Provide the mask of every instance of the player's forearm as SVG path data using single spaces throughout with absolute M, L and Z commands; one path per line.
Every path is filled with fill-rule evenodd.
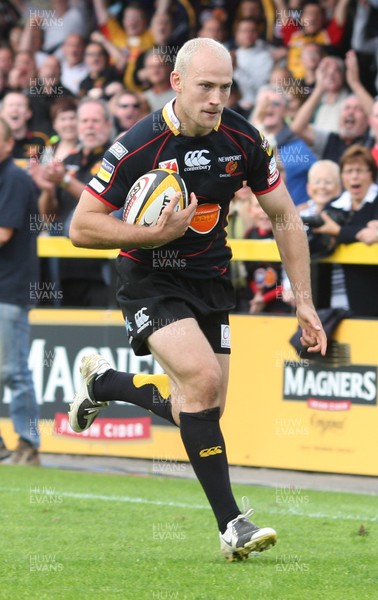
M 108 214 L 102 214 L 94 212 L 89 212 L 82 215 L 75 213 L 71 223 L 69 235 L 74 246 L 81 247 L 99 249 L 116 249 L 121 248 L 125 249 L 140 248 L 158 247 L 166 244 L 182 235 L 186 228 L 181 225 L 164 225 L 159 224 L 148 227 L 137 225 L 124 223 L 123 221 Z
M 186 234 L 197 207 L 197 199 L 194 194 L 190 194 L 190 203 L 186 208 L 178 211 L 176 209 L 181 193 L 175 193 L 160 215 L 156 224 L 147 227 L 141 225 L 124 223 L 123 221 L 112 216 L 109 205 L 101 202 L 93 197 L 88 191 L 84 190 L 72 218 L 69 235 L 74 246 L 98 249 L 135 248 L 148 248 L 162 246 Z
M 303 225 L 298 215 L 291 213 L 287 220 L 272 222 L 275 237 L 284 268 L 290 281 L 296 304 L 298 306 L 305 304 L 312 306 L 312 297 L 310 275 L 310 258 L 307 239 L 306 235 L 303 229 Z
M 126 224 L 122 221 L 109 215 L 94 213 L 88 213 L 84 216 L 76 216 L 75 212 L 70 228 L 69 236 L 74 246 L 87 248 L 102 249 L 132 248 L 151 245 L 154 245 L 151 239 L 153 233 L 146 227 Z

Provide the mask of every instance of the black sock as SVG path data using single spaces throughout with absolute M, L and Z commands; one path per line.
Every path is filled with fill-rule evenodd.
M 241 513 L 232 494 L 225 445 L 219 422 L 220 416 L 220 411 L 219 407 L 195 413 L 180 412 L 180 432 L 187 453 L 195 473 L 205 492 L 217 520 L 220 532 L 224 533 L 228 522 Z
M 129 374 L 120 372 L 110 369 L 96 379 L 93 384 L 93 392 L 95 400 L 100 402 L 113 401 L 119 401 L 128 402 L 144 408 L 169 421 L 175 425 L 172 415 L 172 406 L 170 400 L 170 392 L 168 379 L 167 375 Z

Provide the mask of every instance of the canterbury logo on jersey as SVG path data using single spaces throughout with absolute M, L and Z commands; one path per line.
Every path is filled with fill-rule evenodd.
M 207 448 L 201 450 L 199 453 L 200 457 L 202 457 L 202 458 L 218 454 L 222 453 L 223 451 L 221 447 L 222 446 L 217 446 L 213 447 Z
M 209 167 L 211 161 L 204 154 L 210 154 L 209 150 L 201 149 L 203 150 L 190 151 L 185 154 L 184 160 L 186 167 L 183 171 L 204 170 L 210 170 L 210 165 Z

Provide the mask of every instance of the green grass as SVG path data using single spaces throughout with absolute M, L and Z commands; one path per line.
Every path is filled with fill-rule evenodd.
M 64 470 L 30 468 L 2 465 L 0 471 L 1 558 L 0 565 L 0 600 L 105 600 L 109 599 L 132 600 L 374 600 L 378 598 L 378 496 L 233 485 L 236 497 L 248 495 L 257 514 L 252 518 L 259 524 L 277 528 L 279 543 L 270 551 L 237 563 L 228 563 L 219 555 L 217 531 L 212 513 L 197 482 L 150 476 L 127 476 L 73 472 Z

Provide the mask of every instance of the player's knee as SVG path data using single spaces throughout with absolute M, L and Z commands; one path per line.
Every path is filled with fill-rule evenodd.
M 220 405 L 220 396 L 222 381 L 222 374 L 218 363 L 214 363 L 214 365 L 205 365 L 201 367 L 193 378 L 191 385 L 196 401 L 200 403 L 203 407 L 203 409 L 212 408 Z

